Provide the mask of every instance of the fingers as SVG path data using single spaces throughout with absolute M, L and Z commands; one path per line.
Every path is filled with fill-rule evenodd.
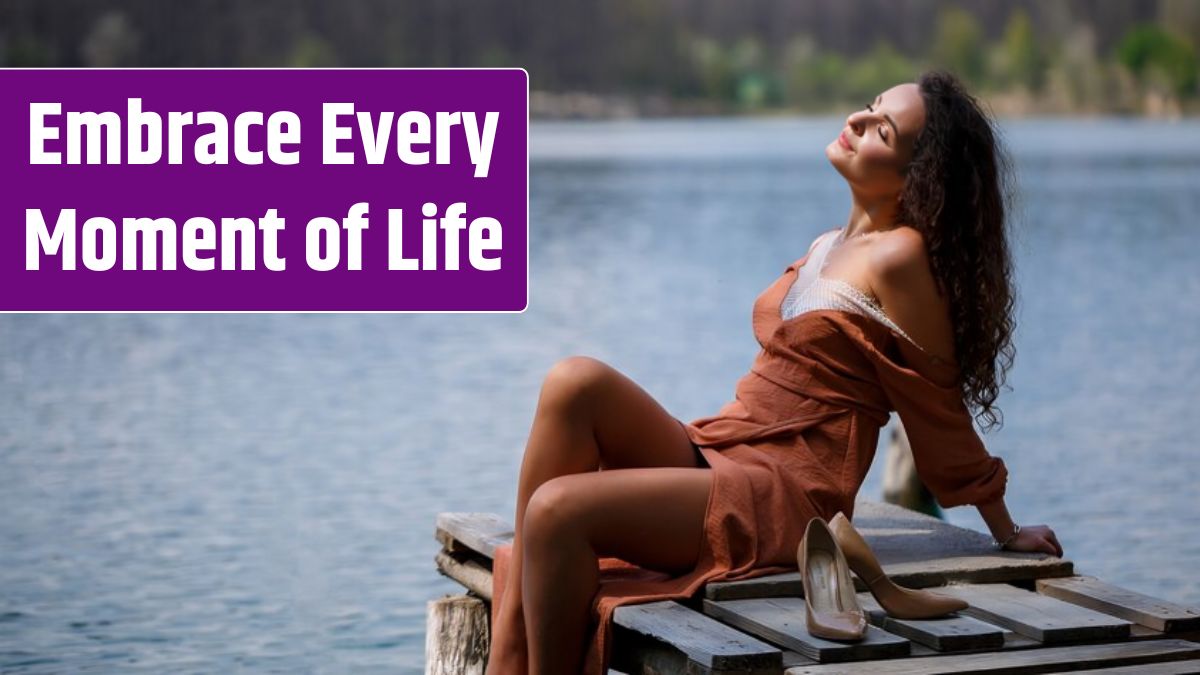
M 1063 554 L 1063 548 L 1059 542 L 1056 535 L 1050 527 L 1045 525 L 1035 525 L 1022 528 L 1022 534 L 1029 533 L 1030 537 L 1022 548 L 1027 551 L 1047 553 L 1061 558 Z

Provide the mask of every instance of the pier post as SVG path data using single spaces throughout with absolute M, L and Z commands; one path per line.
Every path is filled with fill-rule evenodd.
M 483 600 L 470 594 L 460 595 L 449 595 L 427 602 L 427 624 L 425 656 L 426 664 L 425 675 L 483 675 L 490 647 L 489 608 Z

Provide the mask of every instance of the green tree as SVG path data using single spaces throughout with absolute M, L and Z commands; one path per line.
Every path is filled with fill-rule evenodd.
M 1001 43 L 1001 50 L 1003 65 L 1003 79 L 1005 83 L 1021 85 L 1034 92 L 1039 91 L 1043 85 L 1046 63 L 1046 59 L 1035 38 L 1030 18 L 1024 9 L 1018 8 L 1009 17 Z
M 736 91 L 736 78 L 730 56 L 720 43 L 708 37 L 698 37 L 691 42 L 691 51 L 692 59 L 705 98 L 716 101 L 727 102 L 734 100 Z
M 294 43 L 287 59 L 287 66 L 292 67 L 320 67 L 335 66 L 339 63 L 335 48 L 326 40 L 320 36 L 312 33 L 304 33 Z
M 970 84 L 976 85 L 982 84 L 984 77 L 985 56 L 982 31 L 974 17 L 963 9 L 951 6 L 939 11 L 931 55 L 936 66 L 950 69 Z
M 873 100 L 876 95 L 897 84 L 913 81 L 917 74 L 916 66 L 893 48 L 887 40 L 881 40 L 871 51 L 853 64 L 845 83 L 845 94 L 866 101 Z
M 747 34 L 737 41 L 730 51 L 730 59 L 736 84 L 735 97 L 738 104 L 745 108 L 753 109 L 760 108 L 777 98 L 776 89 L 773 79 L 767 71 L 764 47 L 758 39 Z
M 843 84 L 847 74 L 848 66 L 843 58 L 835 53 L 821 51 L 811 36 L 803 35 L 792 39 L 785 49 L 780 67 L 787 101 L 802 108 L 812 110 L 827 110 L 844 97 Z
M 7 42 L 0 40 L 0 51 L 4 52 L 3 65 L 11 67 L 39 67 L 55 65 L 56 57 L 54 49 L 36 34 L 23 34 Z
M 1183 97 L 1191 96 L 1195 93 L 1197 81 L 1197 66 L 1195 50 L 1190 43 L 1152 24 L 1143 24 L 1130 29 L 1117 47 L 1117 59 L 1141 80 L 1165 79 L 1174 94 Z

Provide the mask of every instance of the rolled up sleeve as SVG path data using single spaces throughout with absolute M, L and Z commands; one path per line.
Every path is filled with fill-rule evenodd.
M 990 454 L 974 427 L 972 418 L 958 389 L 940 387 L 911 370 L 886 368 L 881 371 L 880 381 L 902 422 L 910 444 L 917 473 L 943 508 L 992 502 L 1005 496 L 1008 472 L 1003 459 Z

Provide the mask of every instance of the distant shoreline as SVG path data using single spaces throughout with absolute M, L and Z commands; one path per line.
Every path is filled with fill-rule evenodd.
M 815 117 L 843 115 L 856 108 L 856 103 L 848 101 L 819 107 L 767 106 L 750 108 L 706 100 L 685 100 L 653 95 L 605 94 L 578 91 L 572 92 L 530 91 L 530 118 L 539 121 L 644 119 L 690 117 Z M 996 92 L 977 95 L 981 101 L 999 119 L 1066 118 L 1120 118 L 1170 121 L 1200 117 L 1200 102 L 1181 102 L 1173 97 L 1146 95 L 1139 110 L 1068 106 L 1050 95 L 1034 97 L 1021 93 Z

